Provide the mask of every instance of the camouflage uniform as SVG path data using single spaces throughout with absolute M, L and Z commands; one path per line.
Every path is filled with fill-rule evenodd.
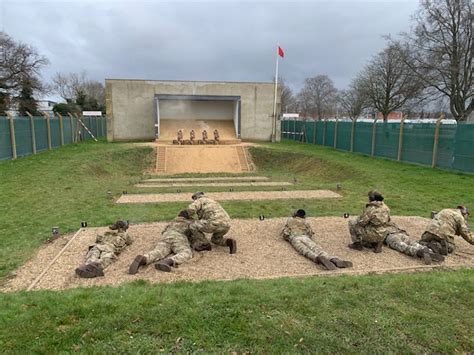
M 230 229 L 230 218 L 226 211 L 222 207 L 219 203 L 205 196 L 201 196 L 188 206 L 187 211 L 190 217 L 197 213 L 199 220 L 195 220 L 190 226 L 191 233 L 192 235 L 191 240 L 193 247 L 208 243 L 204 233 L 212 233 L 211 242 L 218 245 L 227 246 L 224 236 Z
M 471 233 L 464 217 L 459 209 L 444 209 L 435 215 L 435 216 L 427 227 L 421 238 L 420 243 L 424 245 L 431 243 L 439 244 L 440 250 L 444 244 L 446 253 L 452 253 L 455 249 L 455 235 L 461 236 L 464 239 L 470 244 L 474 244 L 474 238 Z
M 393 224 L 387 228 L 387 235 L 385 239 L 385 243 L 391 248 L 409 256 L 417 257 L 419 253 L 427 247 L 414 241 L 411 241 L 406 231 L 397 227 L 397 226 Z
M 146 262 L 147 265 L 159 260 L 163 259 L 170 254 L 173 253 L 175 254 L 169 258 L 177 264 L 181 264 L 191 259 L 193 255 L 188 238 L 190 234 L 189 226 L 192 221 L 183 217 L 175 217 L 166 227 L 162 233 L 162 237 L 158 242 L 155 248 L 147 254 L 145 254 Z
M 336 257 L 334 257 L 329 255 L 318 245 L 314 242 L 312 238 L 314 234 L 310 225 L 306 222 L 304 218 L 296 217 L 289 217 L 282 231 L 283 238 L 291 244 L 298 252 L 300 254 L 315 262 L 319 256 L 325 257 L 330 260 Z
M 85 264 L 97 263 L 104 269 L 112 263 L 116 256 L 120 254 L 124 248 L 132 243 L 132 239 L 126 231 L 110 230 L 101 235 L 97 235 L 95 244 L 90 246 L 86 258 Z
M 363 242 L 370 243 L 379 243 L 383 241 L 387 232 L 387 228 L 390 224 L 390 210 L 386 204 L 382 201 L 372 201 L 366 204 L 366 207 L 360 216 L 349 219 L 348 223 L 351 236 L 353 243 L 359 243 Z

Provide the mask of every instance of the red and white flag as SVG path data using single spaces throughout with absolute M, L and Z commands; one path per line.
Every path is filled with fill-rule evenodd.
M 278 47 L 278 55 L 283 58 L 284 57 L 284 53 L 283 49 L 279 46 Z

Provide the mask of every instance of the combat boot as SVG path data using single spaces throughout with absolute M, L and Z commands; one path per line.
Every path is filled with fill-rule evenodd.
M 155 268 L 158 270 L 166 272 L 170 272 L 171 271 L 171 267 L 176 267 L 176 266 L 175 262 L 171 259 L 167 258 L 168 259 L 164 259 L 155 264 Z
M 334 270 L 336 269 L 336 265 L 331 262 L 327 257 L 322 256 L 318 256 L 315 261 L 316 263 L 321 265 L 328 270 Z
M 129 268 L 129 274 L 131 274 L 132 275 L 137 273 L 140 266 L 145 266 L 147 261 L 145 256 L 141 255 L 137 255 L 133 262 L 132 263 Z
M 212 247 L 210 243 L 204 243 L 206 244 L 201 244 L 194 247 L 194 250 L 199 252 L 202 251 L 211 251 L 212 249 Z
M 353 265 L 351 261 L 340 260 L 342 259 L 337 258 L 334 258 L 330 259 L 330 262 L 334 264 L 339 268 L 349 268 L 353 266 Z
M 349 244 L 348 247 L 354 250 L 361 251 L 363 250 L 363 247 L 361 242 L 356 242 Z
M 228 238 L 227 240 L 226 238 L 226 244 L 229 248 L 229 253 L 231 254 L 235 254 L 237 250 L 237 244 L 235 239 Z
M 422 258 L 424 262 L 426 265 L 430 265 L 432 262 L 429 249 L 426 246 L 425 248 L 418 250 L 416 254 L 418 257 Z
M 377 243 L 373 243 L 374 251 L 374 253 L 381 253 L 382 251 L 383 242 L 379 242 Z
M 79 277 L 84 278 L 93 278 L 97 277 L 104 276 L 104 273 L 102 268 L 100 264 L 93 262 L 95 263 L 86 264 L 79 266 L 81 267 L 76 268 L 75 272 Z

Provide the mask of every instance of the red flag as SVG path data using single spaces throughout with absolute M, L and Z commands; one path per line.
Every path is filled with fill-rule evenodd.
M 283 58 L 284 57 L 284 53 L 283 49 L 279 46 L 278 47 L 278 55 Z

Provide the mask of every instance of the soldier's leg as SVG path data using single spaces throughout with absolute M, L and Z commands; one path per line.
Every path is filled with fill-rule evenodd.
M 96 262 L 98 262 L 100 259 L 101 250 L 95 245 L 91 247 L 86 255 L 85 262 L 86 264 L 90 264 Z
M 212 232 L 211 242 L 217 245 L 226 246 L 226 240 L 224 237 L 228 232 L 230 230 L 230 226 L 228 225 L 223 225 L 212 228 L 211 226 L 210 231 L 211 234 Z
M 197 251 L 210 250 L 212 249 L 211 245 L 209 241 L 205 236 L 204 232 L 207 228 L 208 221 L 202 220 L 197 220 L 190 225 L 191 237 L 189 238 L 191 245 L 192 249 Z
M 94 278 L 100 276 L 104 276 L 102 262 L 101 258 L 102 254 L 102 249 L 100 244 L 96 244 L 90 248 L 86 256 L 86 260 L 84 264 L 75 269 L 75 273 L 80 277 L 85 278 Z
M 192 250 L 190 244 L 188 240 L 184 235 L 182 238 L 177 238 L 172 242 L 171 247 L 171 251 L 176 255 L 174 255 L 169 259 L 172 259 L 175 264 L 181 264 L 191 259 L 193 256 Z
M 290 242 L 295 249 L 302 255 L 306 257 L 316 263 L 323 265 L 327 270 L 333 270 L 337 267 L 332 263 L 330 262 L 330 258 L 328 254 L 321 249 L 312 239 L 307 236 L 298 236 L 290 239 Z
M 156 245 L 154 249 L 148 253 L 143 255 L 146 259 L 146 265 L 153 263 L 158 260 L 162 259 L 169 255 L 171 252 L 171 247 L 170 243 L 166 241 L 160 240 Z
M 412 256 L 417 256 L 418 251 L 426 248 L 424 246 L 416 242 L 410 241 L 409 236 L 404 233 L 392 233 L 387 236 L 385 240 L 386 244 L 391 248 L 407 255 Z

